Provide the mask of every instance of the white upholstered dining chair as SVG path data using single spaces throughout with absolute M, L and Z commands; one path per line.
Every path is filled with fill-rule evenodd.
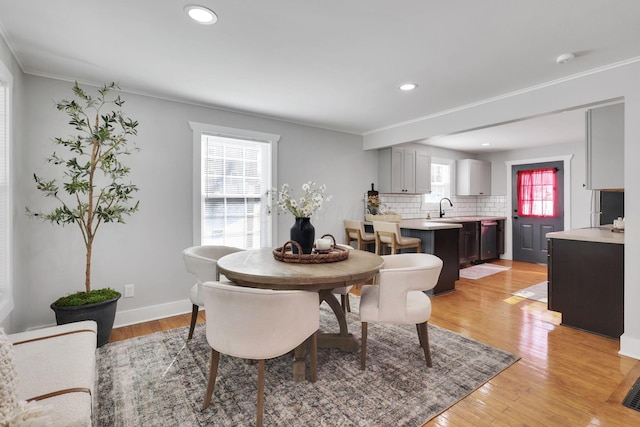
M 265 360 L 280 356 L 294 349 L 306 341 L 310 352 L 310 380 L 315 383 L 317 372 L 317 333 L 319 326 L 319 311 L 318 296 L 316 292 L 302 291 L 279 291 L 238 286 L 234 285 L 229 282 L 205 282 L 202 288 L 207 319 L 206 326 L 206 338 L 212 349 L 209 377 L 204 402 L 204 410 L 211 402 L 221 353 L 230 356 L 258 361 L 256 426 L 261 426 L 264 406 L 264 381 Z
M 190 299 L 192 303 L 192 313 L 189 332 L 188 339 L 192 338 L 199 310 L 204 304 L 201 293 L 201 287 L 203 282 L 210 281 L 216 281 L 220 280 L 220 276 L 217 270 L 217 260 L 228 254 L 242 251 L 243 249 L 227 246 L 205 245 L 188 247 L 183 252 L 183 259 L 185 264 L 186 270 L 196 276 L 197 282 L 191 287 L 190 294 Z
M 367 326 L 369 322 L 380 323 L 415 324 L 417 329 L 419 341 L 428 367 L 432 367 L 428 336 L 428 321 L 431 315 L 431 301 L 425 291 L 432 289 L 437 283 L 443 264 L 442 260 L 435 255 L 419 253 L 407 253 L 401 254 L 381 256 L 384 260 L 384 267 L 379 272 L 377 279 L 377 284 L 364 286 L 361 291 L 359 315 L 362 323 L 361 370 L 365 370 L 366 364 L 367 338 Z

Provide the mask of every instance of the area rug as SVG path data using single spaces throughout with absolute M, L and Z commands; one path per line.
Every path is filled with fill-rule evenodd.
M 524 298 L 538 301 L 548 303 L 548 290 L 547 281 L 545 281 L 537 284 L 512 293 L 512 295 Z
M 459 274 L 461 279 L 462 278 L 474 280 L 486 277 L 500 272 L 505 271 L 510 269 L 510 267 L 503 266 L 492 264 L 483 264 L 475 265 L 461 269 Z
M 264 425 L 277 426 L 420 426 L 469 394 L 516 361 L 519 357 L 433 325 L 428 326 L 434 367 L 427 368 L 419 345 L 415 326 L 384 326 L 369 324 L 367 370 L 360 371 L 359 354 L 330 349 L 318 349 L 318 379 L 317 383 L 292 381 L 292 361 L 290 355 L 268 360 L 266 364 Z M 187 327 L 108 344 L 98 349 L 97 358 L 98 373 L 94 411 L 94 426 L 250 426 L 255 425 L 257 365 L 222 355 L 212 402 L 208 410 L 202 410 L 210 353 L 203 324 L 199 324 L 191 341 L 187 342 Z M 323 303 L 321 311 L 321 330 L 337 331 L 337 323 L 331 310 Z M 347 313 L 349 329 L 359 340 L 360 324 L 356 313 Z M 358 300 L 352 296 L 352 308 L 357 310 Z

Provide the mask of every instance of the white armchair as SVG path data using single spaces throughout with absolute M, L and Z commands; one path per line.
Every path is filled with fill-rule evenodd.
M 192 303 L 192 314 L 188 339 L 192 338 L 199 310 L 204 304 L 201 292 L 201 284 L 207 281 L 216 281 L 220 280 L 220 276 L 217 270 L 217 260 L 228 254 L 244 250 L 238 248 L 226 246 L 203 245 L 190 247 L 183 251 L 183 258 L 185 265 L 187 271 L 195 275 L 197 279 L 197 283 L 191 287 L 190 294 L 190 299 Z
M 282 355 L 294 349 L 306 341 L 310 350 L 310 380 L 315 383 L 317 368 L 317 331 L 319 327 L 319 306 L 317 293 L 306 291 L 278 291 L 237 286 L 229 283 L 217 282 L 205 282 L 202 289 L 207 317 L 206 328 L 207 341 L 212 348 L 209 378 L 204 403 L 205 410 L 209 405 L 212 398 L 221 353 L 227 355 L 247 359 L 258 360 L 258 385 L 256 425 L 261 427 L 264 407 L 264 378 L 265 360 Z
M 427 366 L 432 366 L 428 337 L 428 330 L 427 326 L 431 313 L 431 301 L 428 295 L 424 292 L 433 288 L 437 283 L 443 264 L 442 260 L 435 255 L 419 253 L 400 254 L 383 256 L 385 266 L 379 272 L 377 284 L 364 286 L 361 291 L 360 308 L 359 313 L 362 324 L 361 369 L 365 370 L 366 362 L 367 322 L 381 323 L 416 324 L 420 344 L 423 350 Z

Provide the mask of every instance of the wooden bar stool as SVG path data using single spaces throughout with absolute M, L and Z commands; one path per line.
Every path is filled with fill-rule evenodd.
M 386 248 L 390 246 L 391 254 L 397 254 L 399 249 L 415 248 L 417 253 L 421 253 L 422 242 L 420 238 L 414 237 L 405 237 L 401 235 L 399 223 L 390 222 L 374 221 L 373 224 L 376 249 L 375 247 L 376 254 L 383 255 L 386 253 Z
M 346 244 L 350 245 L 352 240 L 357 242 L 356 249 L 361 250 L 367 250 L 367 246 L 371 245 L 375 245 L 375 237 L 374 233 L 369 233 L 365 232 L 364 227 L 364 222 L 356 220 L 344 220 L 345 236 Z

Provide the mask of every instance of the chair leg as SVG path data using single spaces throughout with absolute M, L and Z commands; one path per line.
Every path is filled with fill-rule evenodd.
M 317 379 L 317 340 L 318 332 L 316 331 L 309 337 L 310 367 L 310 380 L 313 384 Z
M 343 294 L 345 295 L 341 295 L 341 305 L 344 312 L 351 312 L 350 305 L 349 297 L 348 294 Z
M 423 323 L 417 324 L 418 329 L 418 333 L 425 357 L 427 367 L 432 367 L 432 361 L 431 357 L 430 350 L 428 335 L 428 321 Z
M 256 427 L 262 427 L 263 423 L 264 396 L 265 370 L 265 359 L 258 360 L 258 368 L 257 399 L 256 422 Z
M 199 308 L 199 306 L 193 303 L 192 308 L 192 313 L 189 332 L 188 337 L 189 340 L 192 339 L 197 319 Z
M 362 326 L 361 353 L 361 370 L 365 371 L 366 365 L 366 353 L 367 331 L 367 322 L 362 322 Z
M 220 357 L 220 353 L 212 348 L 211 356 L 209 377 L 205 395 L 203 409 L 206 409 L 209 405 L 211 401 L 212 395 L 214 389 Z

